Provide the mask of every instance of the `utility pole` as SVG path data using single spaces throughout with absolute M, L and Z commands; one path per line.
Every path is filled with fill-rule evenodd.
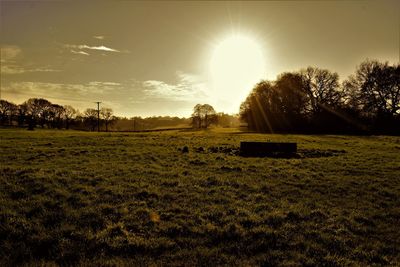
M 99 133 L 100 131 L 100 103 L 103 103 L 101 102 L 94 102 L 97 103 L 97 129 Z

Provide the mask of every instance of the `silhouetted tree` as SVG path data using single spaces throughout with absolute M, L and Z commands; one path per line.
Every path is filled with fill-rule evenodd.
M 339 106 L 341 103 L 343 94 L 340 88 L 339 83 L 339 77 L 337 73 L 333 73 L 328 70 L 311 67 L 307 67 L 309 68 L 299 71 L 302 78 L 304 87 L 304 91 L 307 95 L 310 106 L 310 112 L 313 114 L 317 114 L 326 109 L 330 109 Z
M 65 112 L 64 113 L 64 117 L 66 125 L 66 129 L 69 129 L 71 120 L 72 120 L 78 115 L 78 111 L 71 106 L 67 105 L 65 105 L 64 108 Z
M 193 109 L 193 113 L 191 117 L 192 119 L 192 123 L 193 127 L 197 128 L 201 128 L 201 110 L 202 106 L 201 104 L 197 104 Z
M 388 62 L 382 63 L 372 60 L 366 60 L 359 65 L 356 71 L 355 75 L 350 76 L 343 84 L 347 97 L 346 102 L 351 108 L 359 112 L 366 122 L 370 125 L 372 130 L 380 132 L 385 131 L 385 129 L 392 129 L 391 132 L 396 132 L 400 131 L 399 121 L 400 111 L 400 65 L 389 66 Z
M 56 104 L 52 104 L 49 106 L 48 113 L 48 119 L 50 124 L 52 128 L 62 128 L 62 122 L 65 112 L 65 110 L 63 106 Z
M 88 125 L 87 126 L 87 121 L 85 115 L 83 113 L 77 112 L 77 113 L 74 119 L 70 121 L 70 127 L 71 129 L 73 125 L 75 129 L 87 129 Z M 90 125 L 89 128 L 90 130 Z
M 337 73 L 330 72 L 329 70 L 312 67 L 299 71 L 303 79 L 304 91 L 307 96 L 307 102 L 309 125 L 310 131 L 315 132 L 335 132 L 341 129 L 350 127 L 349 123 L 351 124 L 353 120 L 351 116 L 348 116 L 344 103 L 344 94 L 339 82 L 339 77 Z
M 11 125 L 13 116 L 16 114 L 17 110 L 17 105 L 14 104 L 5 100 L 0 100 L 0 124 L 5 125 L 3 124 L 7 124 Z
M 261 81 L 254 87 L 252 91 L 246 99 L 241 105 L 239 115 L 241 119 L 247 123 L 250 129 L 262 132 L 274 132 L 272 122 L 272 118 L 279 119 L 276 117 L 280 116 L 280 100 L 278 95 L 274 87 L 271 82 L 267 81 Z
M 282 73 L 274 83 L 267 81 L 262 81 L 255 86 L 250 94 L 241 106 L 240 113 L 241 119 L 247 122 L 249 128 L 258 131 L 266 132 L 287 131 L 299 130 L 304 128 L 306 123 L 306 111 L 307 97 L 303 90 L 303 84 L 302 77 L 296 73 Z
M 400 65 L 394 66 L 389 66 L 387 62 L 383 63 L 367 60 L 360 65 L 357 70 L 355 75 L 349 77 L 349 78 L 345 83 L 346 90 L 349 91 L 353 99 L 352 100 L 356 107 L 364 112 L 366 116 L 372 116 L 380 114 L 387 114 L 392 116 L 398 114 L 400 110 Z
M 281 121 L 280 122 L 280 127 L 277 129 L 282 129 L 291 130 L 300 129 L 304 128 L 305 124 L 305 117 L 307 113 L 307 104 L 308 100 L 306 95 L 303 90 L 304 87 L 302 78 L 300 74 L 296 73 L 284 73 L 279 75 L 277 80 L 274 85 L 278 98 L 277 104 L 280 104 L 279 109 Z
M 93 131 L 96 129 L 97 123 L 97 110 L 95 109 L 89 108 L 85 110 L 83 116 L 84 114 L 84 119 L 85 123 L 89 128 L 92 132 Z
M 208 104 L 198 104 L 194 107 L 192 117 L 192 123 L 193 127 L 200 128 L 208 128 L 211 124 L 216 123 L 217 118 L 216 113 L 216 112 L 212 106 Z
M 113 110 L 110 108 L 102 108 L 100 111 L 100 115 L 103 120 L 104 120 L 106 128 L 106 131 L 108 131 L 108 128 L 109 124 L 116 120 L 115 119 L 117 118 L 114 116 L 113 115 Z
M 350 76 L 340 87 L 338 74 L 328 70 L 309 67 L 298 72 L 280 74 L 275 82 L 262 81 L 255 86 L 240 108 L 240 118 L 247 123 L 250 129 L 267 132 L 280 131 L 295 131 L 345 133 L 358 133 L 367 129 L 365 125 L 376 132 L 400 134 L 400 65 L 391 66 L 386 63 L 367 60 L 358 67 L 355 75 Z
M 18 126 L 22 126 L 26 123 L 28 122 L 28 108 L 26 103 L 25 103 L 18 105 L 17 110 L 18 108 L 17 115 Z
M 49 115 L 49 111 L 51 104 L 48 100 L 41 98 L 32 98 L 23 103 L 26 106 L 27 110 L 28 116 L 30 116 L 30 126 L 35 126 L 39 123 L 43 129 L 47 121 Z

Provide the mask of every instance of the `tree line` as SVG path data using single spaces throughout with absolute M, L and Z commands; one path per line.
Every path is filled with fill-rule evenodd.
M 311 67 L 295 72 L 287 72 L 280 74 L 275 81 L 262 80 L 256 85 L 240 107 L 240 119 L 246 123 L 249 129 L 261 132 L 292 132 L 315 133 L 336 133 L 359 134 L 365 133 L 380 134 L 400 134 L 400 64 L 391 65 L 373 60 L 366 60 L 357 67 L 356 72 L 343 82 L 339 83 L 339 75 L 326 69 Z
M 88 108 L 82 112 L 69 105 L 63 105 L 54 104 L 47 100 L 42 98 L 32 98 L 19 105 L 13 103 L 5 100 L 0 100 L 0 125 L 27 127 L 32 130 L 36 127 L 58 129 L 68 129 L 97 131 L 98 122 L 101 131 L 138 131 L 164 128 L 187 127 L 191 125 L 194 128 L 206 128 L 212 124 L 224 127 L 231 127 L 239 125 L 239 118 L 225 113 L 216 113 L 213 107 L 207 104 L 195 106 L 192 118 L 183 118 L 167 116 L 156 116 L 143 118 L 138 116 L 129 118 L 114 116 L 112 108 L 101 108 L 98 113 L 98 109 Z
M 60 129 L 70 129 L 71 127 L 75 129 L 82 129 L 86 128 L 90 130 L 95 130 L 99 119 L 100 125 L 107 131 L 112 124 L 116 121 L 117 117 L 114 116 L 112 108 L 103 108 L 98 111 L 95 109 L 88 108 L 83 113 L 69 105 L 63 105 L 55 104 L 43 98 L 31 98 L 19 105 L 13 103 L 6 100 L 0 100 L 0 125 L 10 125 L 24 127 L 28 127 L 32 129 L 36 127 Z
M 19 105 L 13 103 L 5 100 L 0 100 L 0 125 L 7 126 L 13 126 L 26 127 L 32 129 L 36 127 L 58 129 L 71 129 L 80 130 L 97 131 L 98 118 L 101 131 L 136 131 L 167 127 L 173 127 L 180 126 L 184 127 L 190 125 L 190 119 L 166 116 L 157 116 L 144 118 L 140 117 L 136 117 L 128 118 L 115 116 L 112 109 L 103 107 L 99 111 L 98 115 L 98 109 L 88 108 L 82 112 L 69 105 L 63 105 L 54 104 L 47 100 L 42 98 L 32 98 Z

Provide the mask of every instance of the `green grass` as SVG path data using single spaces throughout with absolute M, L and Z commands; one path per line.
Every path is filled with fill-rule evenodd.
M 400 138 L 384 136 L 361 137 L 346 136 L 267 135 L 241 133 L 226 129 L 202 132 L 108 133 L 38 130 L 33 131 L 1 129 L 0 135 L 0 265 L 139 265 L 230 265 L 331 266 L 400 265 Z M 242 158 L 234 154 L 241 141 L 248 140 L 297 141 L 300 158 Z M 180 152 L 185 145 L 189 148 L 189 153 Z

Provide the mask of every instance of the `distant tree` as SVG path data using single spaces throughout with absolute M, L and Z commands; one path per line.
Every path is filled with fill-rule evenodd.
M 135 131 L 142 130 L 143 128 L 143 121 L 142 117 L 138 116 L 136 116 L 131 118 L 132 122 L 133 130 Z
M 17 110 L 17 118 L 18 126 L 22 126 L 27 122 L 28 118 L 28 108 L 26 103 L 25 103 L 18 105 Z
M 71 120 L 75 119 L 78 114 L 78 111 L 71 106 L 67 105 L 65 105 L 64 108 L 65 112 L 64 113 L 64 117 L 66 125 L 66 129 L 69 129 Z
M 56 104 L 51 104 L 48 110 L 49 117 L 48 118 L 50 124 L 52 128 L 62 128 L 63 119 L 65 112 L 65 110 L 63 106 Z
M 78 111 L 74 119 L 70 121 L 70 126 L 69 126 L 71 129 L 73 125 L 75 129 L 84 129 L 88 128 L 87 122 L 86 118 L 84 114 Z
M 17 110 L 17 105 L 14 104 L 5 100 L 0 100 L 0 124 L 2 124 L 3 125 L 8 123 L 10 126 L 12 122 L 12 117 L 16 114 Z
M 217 120 L 216 120 L 218 125 L 224 127 L 235 127 L 239 126 L 239 117 L 236 115 L 232 115 L 221 112 L 216 114 L 217 118 Z
M 113 124 L 113 128 L 119 131 L 126 130 L 143 130 L 147 129 L 166 128 L 185 127 L 189 125 L 191 121 L 189 118 L 184 118 L 165 116 L 159 116 L 155 117 L 151 117 L 143 118 L 139 117 L 125 118 L 117 117 L 116 120 L 111 120 L 112 124 Z
M 30 118 L 30 127 L 35 125 L 39 123 L 42 127 L 42 129 L 47 122 L 47 120 L 49 115 L 49 111 L 51 104 L 52 103 L 47 100 L 42 98 L 31 98 L 23 103 L 25 107 L 26 105 L 28 115 Z
M 110 108 L 102 108 L 100 111 L 100 115 L 103 120 L 104 120 L 106 128 L 106 131 L 108 131 L 108 128 L 109 124 L 116 120 L 116 118 L 117 117 L 113 116 L 113 110 Z
M 197 128 L 201 128 L 202 124 L 201 123 L 201 112 L 202 106 L 201 104 L 197 104 L 193 109 L 193 113 L 191 117 L 192 119 L 192 123 L 193 127 Z
M 84 117 L 84 121 L 87 126 L 92 131 L 94 131 L 96 129 L 97 123 L 97 110 L 95 109 L 89 108 L 85 110 L 83 115 Z
M 192 117 L 192 125 L 197 128 L 208 128 L 211 124 L 216 123 L 217 119 L 216 112 L 212 106 L 208 104 L 198 104 L 194 107 Z
M 204 127 L 207 128 L 211 125 L 211 124 L 216 123 L 217 115 L 216 117 L 216 112 L 212 106 L 208 104 L 204 104 L 202 107 L 202 116 L 204 119 Z

